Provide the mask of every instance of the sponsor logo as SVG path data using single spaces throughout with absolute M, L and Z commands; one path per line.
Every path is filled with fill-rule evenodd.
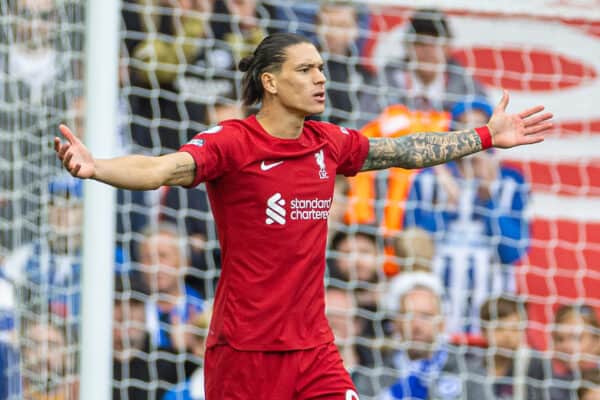
M 266 171 L 271 169 L 283 163 L 285 161 L 280 161 L 272 163 L 267 164 L 265 161 L 262 161 L 260 167 L 260 168 L 262 171 Z
M 319 152 L 315 153 L 315 159 L 317 164 L 319 168 L 319 175 L 320 179 L 328 179 L 329 177 L 327 171 L 326 172 L 325 158 L 324 153 L 322 148 Z
M 267 204 L 266 213 L 267 217 L 266 220 L 266 224 L 270 225 L 276 223 L 281 225 L 285 225 L 286 221 L 286 211 L 284 207 L 285 201 L 280 193 L 276 193 L 267 199 Z
M 347 128 L 343 127 L 340 127 L 340 130 L 343 134 L 348 135 L 349 135 L 349 130 L 348 132 Z
M 315 198 L 311 199 L 306 199 L 294 198 L 288 203 L 280 193 L 276 193 L 267 199 L 266 216 L 266 224 L 271 225 L 276 223 L 280 225 L 285 225 L 288 218 L 294 221 L 321 220 L 327 220 L 332 202 L 332 198 L 324 199 Z M 285 207 L 287 203 L 289 206 L 289 213 Z

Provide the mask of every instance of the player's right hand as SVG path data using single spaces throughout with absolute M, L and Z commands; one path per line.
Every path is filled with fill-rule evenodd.
M 54 147 L 57 154 L 63 165 L 69 172 L 72 176 L 84 179 L 94 177 L 95 165 L 94 160 L 90 152 L 76 136 L 72 132 L 66 125 L 61 124 L 59 127 L 61 133 L 68 142 L 62 142 L 59 137 L 55 137 L 54 142 Z

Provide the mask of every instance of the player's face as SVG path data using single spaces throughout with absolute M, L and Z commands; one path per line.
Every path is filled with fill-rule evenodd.
M 275 97 L 285 108 L 296 114 L 303 116 L 318 114 L 325 110 L 325 85 L 326 79 L 323 73 L 323 61 L 314 45 L 307 43 L 301 43 L 285 48 L 286 59 L 278 72 L 274 73 Z

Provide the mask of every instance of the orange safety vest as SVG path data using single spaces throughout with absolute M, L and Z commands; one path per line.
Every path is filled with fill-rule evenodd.
M 381 221 L 377 221 L 375 204 L 378 200 L 376 190 L 376 171 L 365 172 L 349 179 L 349 206 L 345 217 L 347 224 L 379 224 L 379 229 L 384 237 L 392 237 L 402 229 L 404 220 L 405 202 L 408 197 L 412 182 L 417 171 L 398 168 L 390 168 L 387 183 L 387 193 Z M 438 111 L 412 111 L 403 105 L 393 105 L 388 107 L 375 119 L 362 128 L 361 132 L 368 137 L 399 137 L 412 133 L 445 131 L 449 129 L 451 119 L 449 113 Z M 395 275 L 399 270 L 399 266 L 395 260 L 393 246 L 388 244 L 385 248 L 384 272 L 389 276 Z

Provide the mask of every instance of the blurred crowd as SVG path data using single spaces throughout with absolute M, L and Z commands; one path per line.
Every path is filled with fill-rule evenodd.
M 530 299 L 517 291 L 516 272 L 530 246 L 530 229 L 526 211 L 530 188 L 520 172 L 503 164 L 492 149 L 441 166 L 413 171 L 394 169 L 336 178 L 334 199 L 329 214 L 327 273 L 325 279 L 327 315 L 343 358 L 362 399 L 600 399 L 600 327 L 597 310 L 582 302 L 564 301 L 554 307 L 553 321 L 535 332 L 546 332 L 548 348 L 529 347 L 532 324 L 527 315 Z M 407 10 L 397 56 L 373 64 L 364 56 L 371 15 L 368 7 L 342 1 L 302 2 L 241 0 L 123 0 L 119 78 L 118 131 L 119 153 L 159 154 L 175 151 L 199 132 L 230 118 L 242 118 L 255 111 L 239 103 L 241 74 L 235 67 L 269 32 L 294 31 L 309 36 L 322 52 L 327 79 L 327 111 L 316 118 L 360 130 L 369 137 L 397 137 L 419 131 L 462 130 L 484 125 L 494 111 L 486 88 L 452 57 L 453 30 L 448 17 L 436 9 Z M 77 399 L 83 183 L 61 172 L 50 146 L 59 121 L 70 123 L 79 137 L 85 139 L 84 117 L 82 31 L 84 16 L 82 4 L 49 0 L 23 0 L 1 11 L 15 18 L 0 24 L 0 66 L 0 263 L 0 398 Z M 118 191 L 113 337 L 113 399 L 204 399 L 202 361 L 212 302 L 220 273 L 220 250 L 205 189 L 202 185 L 194 189 L 164 188 L 149 192 Z

